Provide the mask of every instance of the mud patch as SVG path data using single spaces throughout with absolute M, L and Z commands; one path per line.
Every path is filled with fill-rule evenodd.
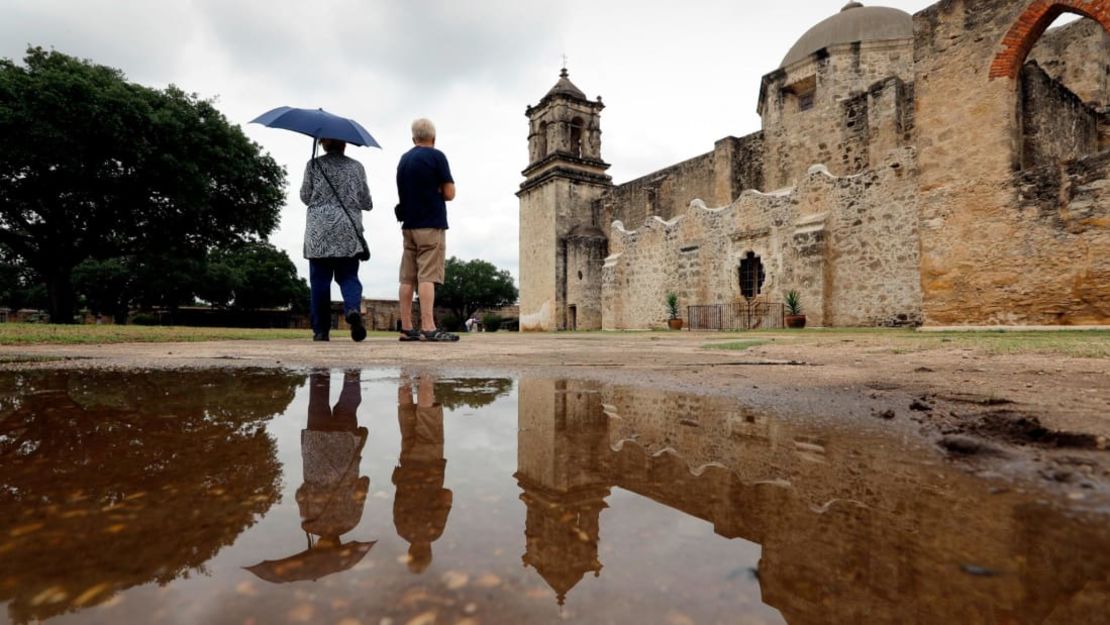
M 1038 418 L 1006 410 L 1000 410 L 983 415 L 979 420 L 969 425 L 965 431 L 982 437 L 1015 445 L 1062 449 L 1099 449 L 1098 440 L 1094 435 L 1063 431 L 1054 431 L 1043 426 Z

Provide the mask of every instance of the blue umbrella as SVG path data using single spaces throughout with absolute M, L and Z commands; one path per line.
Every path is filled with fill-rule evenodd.
M 334 139 L 361 146 L 381 147 L 365 128 L 353 120 L 335 115 L 320 109 L 308 109 L 288 107 L 279 107 L 265 113 L 254 119 L 249 123 L 258 123 L 268 127 L 286 129 L 301 133 L 317 139 Z

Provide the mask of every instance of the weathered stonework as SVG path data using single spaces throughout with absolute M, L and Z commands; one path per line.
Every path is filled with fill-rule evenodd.
M 522 329 L 650 328 L 666 324 L 665 294 L 678 293 L 681 307 L 746 301 L 780 303 L 788 290 L 798 290 L 811 325 L 879 325 L 1110 324 L 1110 0 L 945 0 L 915 15 L 855 3 L 811 29 L 790 51 L 782 67 L 763 77 L 758 107 L 764 125 L 758 134 L 720 139 L 711 151 L 615 187 L 608 182 L 600 155 L 600 107 L 561 81 L 529 114 L 531 160 L 521 192 L 521 265 Z M 765 277 L 753 299 L 742 297 L 739 281 L 741 259 L 756 260 Z M 1065 11 L 1090 18 L 1047 31 L 1048 26 Z M 577 134 L 552 123 L 579 118 Z
M 667 292 L 678 293 L 681 305 L 744 301 L 737 278 L 741 259 L 750 251 L 758 255 L 768 276 L 758 296 L 763 301 L 781 302 L 787 290 L 799 290 L 808 317 L 816 325 L 908 325 L 920 321 L 920 292 L 918 288 L 917 215 L 912 149 L 892 152 L 883 167 L 854 176 L 837 178 L 817 166 L 796 187 L 768 194 L 749 190 L 728 206 L 712 209 L 695 199 L 684 214 L 667 221 L 651 216 L 636 230 L 628 230 L 618 221 L 611 230 L 610 251 L 603 271 L 602 292 L 604 329 L 622 329 L 666 326 L 666 312 L 662 304 Z
M 1110 206 L 1105 155 L 1042 166 L 1043 170 L 1021 170 L 1024 138 L 1017 115 L 1022 90 L 1020 68 L 1037 37 L 1065 7 L 1103 19 L 1103 26 L 1110 24 L 1110 2 L 1015 2 L 999 0 L 948 0 L 915 16 L 915 55 L 921 239 L 921 273 L 925 321 L 930 324 L 1110 324 Z M 1076 217 L 1073 205 L 1078 200 L 1081 209 Z

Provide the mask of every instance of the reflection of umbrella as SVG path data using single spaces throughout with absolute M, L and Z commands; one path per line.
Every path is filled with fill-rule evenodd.
M 381 147 L 365 128 L 353 120 L 335 115 L 320 109 L 307 109 L 288 107 L 280 107 L 263 114 L 251 121 L 268 127 L 286 129 L 301 133 L 317 139 L 334 139 L 361 146 Z
M 316 546 L 294 555 L 279 560 L 267 561 L 245 568 L 264 580 L 276 583 L 281 583 L 310 580 L 314 581 L 325 576 L 350 569 L 360 561 L 377 541 L 365 542 L 353 541 L 338 546 L 324 547 Z

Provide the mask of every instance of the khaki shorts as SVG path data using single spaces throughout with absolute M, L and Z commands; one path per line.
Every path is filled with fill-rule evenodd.
M 400 268 L 400 284 L 416 284 L 426 282 L 443 284 L 445 275 L 445 229 L 422 228 L 424 229 L 403 229 L 404 250 Z

